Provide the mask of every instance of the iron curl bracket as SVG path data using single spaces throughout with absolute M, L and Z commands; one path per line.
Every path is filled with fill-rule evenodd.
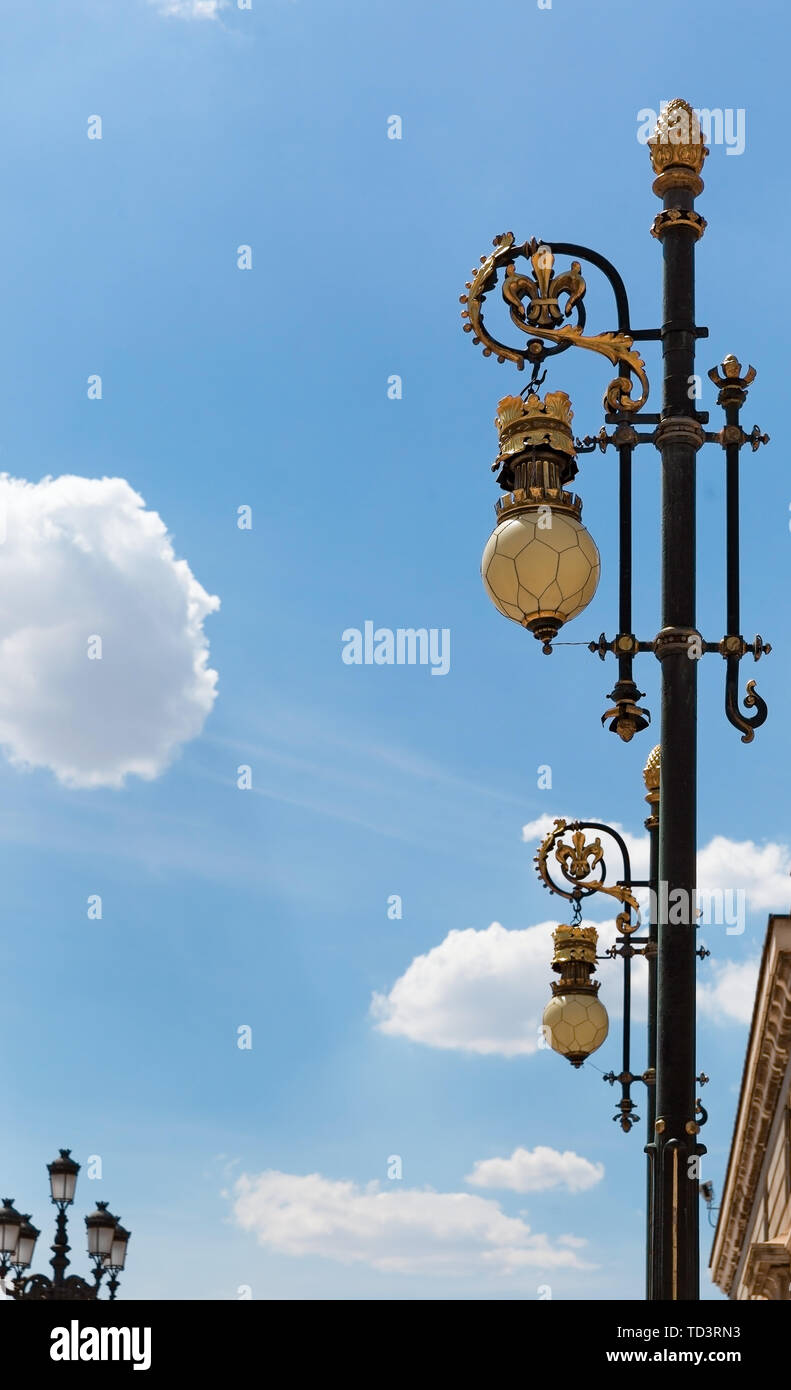
M 727 660 L 725 696 L 725 707 L 726 717 L 733 726 L 742 731 L 742 743 L 753 742 L 755 730 L 764 724 L 768 715 L 768 705 L 755 689 L 756 683 L 754 679 L 747 682 L 744 704 L 748 708 L 754 708 L 756 712 L 752 717 L 748 717 L 739 710 L 738 681 L 739 658 L 732 657 Z
M 718 647 L 726 661 L 725 706 L 726 717 L 733 726 L 742 731 L 742 743 L 749 743 L 753 741 L 755 730 L 764 724 L 768 715 L 768 707 L 764 699 L 757 693 L 755 679 L 747 682 L 744 704 L 749 709 L 755 709 L 756 713 L 750 719 L 739 709 L 738 683 L 739 665 L 743 656 L 750 652 L 756 662 L 764 655 L 772 652 L 771 644 L 764 642 L 761 636 L 757 635 L 751 644 L 740 638 L 725 637 Z
M 733 354 L 728 354 L 719 365 L 709 370 L 708 377 L 718 388 L 717 404 L 724 410 L 725 423 L 722 429 L 711 437 L 724 448 L 726 464 L 726 586 L 727 634 L 718 647 L 726 661 L 725 710 L 728 721 L 742 732 L 742 743 L 753 742 L 755 730 L 767 720 L 768 706 L 756 690 L 754 679 L 747 682 L 744 706 L 756 712 L 750 718 L 739 707 L 738 680 L 739 662 L 749 651 L 757 661 L 772 648 L 758 636 L 749 644 L 740 635 L 740 603 L 739 458 L 742 447 L 749 443 L 754 452 L 770 439 L 756 425 L 748 436 L 741 427 L 740 413 L 748 398 L 748 391 L 756 376 L 756 369 L 750 365 L 746 370 Z

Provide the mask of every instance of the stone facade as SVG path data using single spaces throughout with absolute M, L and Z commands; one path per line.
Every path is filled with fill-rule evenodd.
M 770 916 L 768 925 L 729 1160 L 710 1264 L 714 1283 L 733 1300 L 791 1300 L 791 916 Z

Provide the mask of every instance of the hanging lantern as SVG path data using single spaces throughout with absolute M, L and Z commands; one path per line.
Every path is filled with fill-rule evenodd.
M 590 979 L 596 968 L 596 953 L 598 934 L 595 928 L 560 924 L 553 933 L 554 953 L 552 968 L 561 978 L 551 984 L 553 997 L 544 1011 L 542 1020 L 551 1048 L 568 1058 L 574 1068 L 579 1068 L 588 1056 L 602 1045 L 608 1035 L 609 1021 L 605 1006 L 597 999 L 600 982 Z
M 547 652 L 560 627 L 583 611 L 595 594 L 601 569 L 597 547 L 581 521 L 582 501 L 563 486 L 577 475 L 575 444 L 571 428 L 572 411 L 567 393 L 560 391 L 546 393 L 543 403 L 538 395 L 504 397 L 499 403 L 496 419 L 501 448 L 494 466 L 499 467 L 498 482 L 506 494 L 496 505 L 497 524 L 483 552 L 482 577 L 486 590 L 499 611 L 532 632 Z

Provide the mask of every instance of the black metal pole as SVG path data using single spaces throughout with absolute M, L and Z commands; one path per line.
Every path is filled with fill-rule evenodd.
M 657 1079 L 652 1161 L 653 1270 L 651 1300 L 697 1300 L 699 1293 L 697 1169 L 689 1160 L 700 1152 L 695 1117 L 696 727 L 697 659 L 702 653 L 696 635 L 696 552 L 695 507 L 696 452 L 703 442 L 702 428 L 696 416 L 694 254 L 704 223 L 694 211 L 695 195 L 703 189 L 699 173 L 704 154 L 699 125 L 688 107 L 669 113 L 678 135 L 681 115 L 687 122 L 687 139 L 669 139 L 664 151 L 651 147 L 657 178 L 653 187 L 665 206 L 652 228 L 663 247 L 664 279 L 662 336 L 664 373 L 662 417 L 655 439 L 662 458 L 662 631 L 657 635 L 655 651 L 661 663 L 661 746 L 657 990 Z
M 656 746 L 649 757 L 644 772 L 647 795 L 646 799 L 651 809 L 644 825 L 649 833 L 649 882 L 650 888 L 648 934 L 649 943 L 645 953 L 648 973 L 646 1092 L 647 1135 L 650 1141 L 654 1133 L 656 1114 L 657 994 L 657 914 L 658 892 L 660 746 Z M 651 1150 L 647 1146 L 646 1241 L 646 1300 L 652 1299 L 654 1258 L 653 1241 L 653 1166 Z
M 726 445 L 726 632 L 730 635 L 740 635 L 740 569 L 739 504 L 739 444 L 731 438 Z M 732 389 L 725 403 L 726 427 L 731 431 L 740 431 L 740 408 L 746 393 L 740 393 Z
M 632 446 L 627 444 L 619 446 L 619 633 L 629 635 L 632 631 Z M 632 679 L 632 656 L 625 657 L 619 652 L 619 680 Z

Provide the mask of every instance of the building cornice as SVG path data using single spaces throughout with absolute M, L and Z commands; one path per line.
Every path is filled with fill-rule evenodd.
M 730 1296 L 736 1294 L 733 1286 L 748 1234 L 762 1167 L 782 1088 L 791 1057 L 791 917 L 770 916 L 760 968 L 754 1008 L 727 1172 L 710 1264 L 714 1283 Z

